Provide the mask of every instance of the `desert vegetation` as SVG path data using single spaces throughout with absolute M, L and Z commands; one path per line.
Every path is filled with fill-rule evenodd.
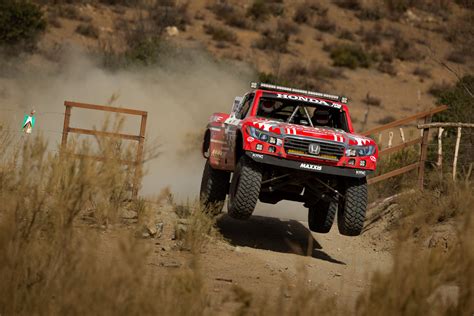
M 458 182 L 452 182 L 451 168 L 436 168 L 437 142 L 435 136 L 429 145 L 425 191 L 416 191 L 416 177 L 411 173 L 369 186 L 371 207 L 363 236 L 355 245 L 365 249 L 379 242 L 392 255 L 389 269 L 368 275 L 369 281 L 351 294 L 357 301 L 354 308 L 331 288 L 309 282 L 309 271 L 320 269 L 319 262 L 338 267 L 315 240 L 313 245 L 320 257 L 298 256 L 296 249 L 280 255 L 296 265 L 294 278 L 278 274 L 278 282 L 260 276 L 263 283 L 271 281 L 272 292 L 247 286 L 253 279 L 247 275 L 242 283 L 219 275 L 208 276 L 207 267 L 233 254 L 246 260 L 256 253 L 278 255 L 278 250 L 261 246 L 260 237 L 237 247 L 219 223 L 223 217 L 211 217 L 208 210 L 193 199 L 179 201 L 170 190 L 165 190 L 157 196 L 130 200 L 132 170 L 118 163 L 118 159 L 129 160 L 134 149 L 114 140 L 97 139 L 93 142 L 73 141 L 65 152 L 41 136 L 19 138 L 13 128 L 0 121 L 0 314 L 146 314 L 185 315 L 229 313 L 239 315 L 374 314 L 395 314 L 471 315 L 474 308 L 473 215 L 472 159 L 474 151 L 472 130 L 463 129 L 458 165 Z M 473 1 L 348 0 L 287 2 L 254 0 L 245 5 L 233 0 L 210 1 L 202 6 L 189 1 L 95 0 L 0 0 L 0 60 L 2 68 L 0 87 L 0 108 L 11 108 L 9 86 L 2 84 L 17 70 L 9 62 L 20 55 L 19 63 L 46 64 L 57 62 L 60 58 L 49 58 L 55 51 L 62 52 L 61 42 L 65 37 L 77 45 L 88 44 L 84 48 L 101 70 L 112 72 L 129 71 L 137 75 L 171 61 L 185 64 L 198 47 L 204 51 L 206 61 L 235 68 L 250 64 L 254 71 L 254 78 L 261 81 L 313 90 L 341 93 L 349 92 L 351 113 L 356 126 L 385 124 L 435 104 L 447 104 L 450 108 L 432 119 L 443 122 L 473 122 L 472 95 L 474 88 L 472 73 Z M 417 161 L 420 149 L 416 146 L 381 158 L 376 172 L 385 173 Z M 445 130 L 443 160 L 446 167 L 452 165 L 456 130 Z M 194 155 L 201 139 L 198 132 L 186 133 L 180 158 Z M 72 151 L 85 155 L 98 154 L 110 158 L 105 162 L 70 157 Z M 244 273 L 247 266 L 232 262 L 226 270 Z M 285 228 L 281 244 L 286 244 L 292 223 L 282 222 Z M 362 112 L 368 108 L 375 115 L 363 123 Z M 349 261 L 348 279 L 356 271 Z M 217 278 L 228 287 L 212 285 Z M 337 287 L 353 286 L 341 280 Z M 332 272 L 327 279 L 343 277 Z M 119 122 L 109 128 L 120 131 Z M 267 262 L 279 261 L 272 257 L 264 257 Z

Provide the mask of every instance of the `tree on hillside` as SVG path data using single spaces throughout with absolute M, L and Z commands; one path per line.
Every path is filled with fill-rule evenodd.
M 37 5 L 27 0 L 2 0 L 0 3 L 0 46 L 8 53 L 17 53 L 19 48 L 23 50 L 30 51 L 36 47 L 39 36 L 46 30 L 46 22 L 43 16 L 43 13 Z

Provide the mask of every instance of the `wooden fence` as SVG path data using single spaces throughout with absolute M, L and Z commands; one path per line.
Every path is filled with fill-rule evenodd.
M 379 182 L 395 176 L 397 176 L 416 169 L 418 170 L 418 186 L 423 190 L 424 178 L 424 169 L 427 156 L 427 148 L 429 140 L 429 127 L 422 127 L 422 136 L 413 140 L 405 141 L 405 137 L 402 128 L 401 133 L 402 143 L 398 145 L 384 149 L 379 151 L 379 158 L 417 144 L 421 144 L 421 148 L 418 161 L 417 162 L 383 174 L 373 177 L 368 179 L 368 183 L 371 184 Z M 377 127 L 362 133 L 362 135 L 375 137 L 374 136 L 379 135 L 379 141 L 381 138 L 381 133 L 384 131 L 406 125 L 417 120 L 423 119 L 425 124 L 431 123 L 432 116 L 447 109 L 447 106 L 443 105 L 396 121 Z M 391 144 L 392 137 L 390 137 L 389 142 Z
M 68 134 L 71 133 L 120 138 L 129 140 L 138 141 L 137 151 L 136 156 L 134 161 L 128 161 L 120 160 L 120 163 L 135 166 L 132 193 L 132 198 L 137 198 L 139 187 L 139 181 L 141 176 L 143 161 L 143 157 L 145 134 L 147 118 L 147 112 L 139 110 L 107 106 L 66 101 L 64 104 L 66 108 L 65 112 L 63 130 L 61 148 L 65 151 L 67 144 Z M 140 131 L 138 135 L 125 134 L 87 129 L 70 127 L 70 121 L 72 108 L 78 108 L 127 114 L 132 115 L 137 115 L 141 116 Z M 107 161 L 106 157 L 89 156 L 77 154 L 72 155 L 76 157 L 84 157 L 100 161 Z
M 461 123 L 443 122 L 435 123 L 419 124 L 417 128 L 422 129 L 438 128 L 438 155 L 436 164 L 439 169 L 443 168 L 442 167 L 442 154 L 443 150 L 442 143 L 442 137 L 443 133 L 446 128 L 457 128 L 457 135 L 456 139 L 454 156 L 452 169 L 452 173 L 453 181 L 456 181 L 457 167 L 457 163 L 459 151 L 460 143 L 462 132 L 462 128 L 474 128 L 474 124 L 470 123 Z M 474 163 L 470 163 L 467 175 L 467 180 L 470 177 Z

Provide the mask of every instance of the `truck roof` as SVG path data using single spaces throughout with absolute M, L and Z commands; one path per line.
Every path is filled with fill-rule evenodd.
M 299 94 L 317 97 L 325 99 L 339 102 L 347 104 L 347 97 L 330 94 L 301 89 L 287 87 L 271 84 L 259 82 L 251 82 L 251 89 L 258 89 L 270 91 L 279 91 Z

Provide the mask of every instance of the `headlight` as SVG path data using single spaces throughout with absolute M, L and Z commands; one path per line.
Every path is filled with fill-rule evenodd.
M 375 146 L 355 146 L 353 147 L 349 147 L 348 150 L 347 148 L 345 153 L 347 157 L 363 156 L 369 156 L 375 153 Z
M 279 146 L 283 145 L 282 144 L 282 140 L 281 139 L 274 136 L 274 134 L 267 132 L 264 131 L 251 126 L 249 126 L 248 129 L 248 133 L 253 137 L 258 140 Z

